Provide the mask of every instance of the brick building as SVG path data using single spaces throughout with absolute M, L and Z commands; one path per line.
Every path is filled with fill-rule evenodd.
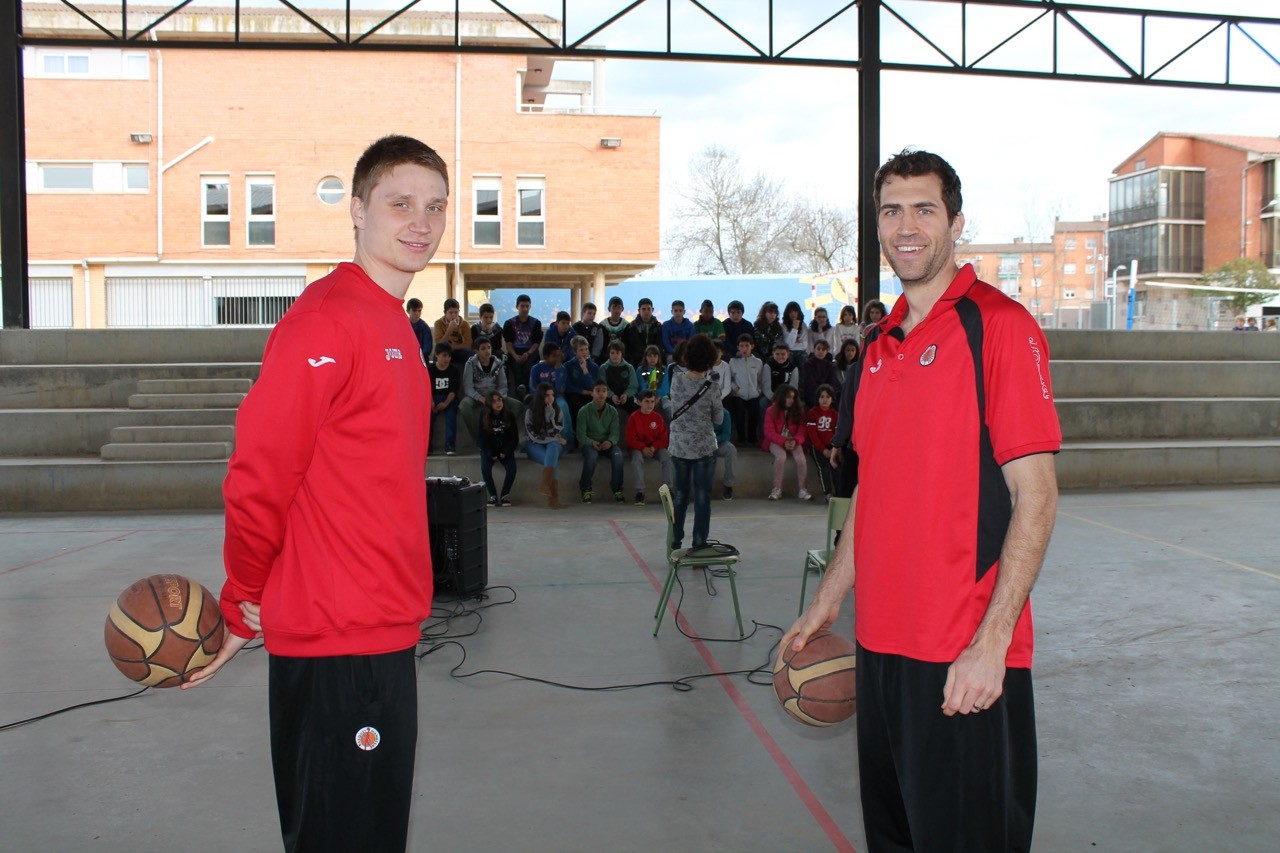
M 77 328 L 272 324 L 305 285 L 351 257 L 350 178 L 355 159 L 369 142 L 386 133 L 407 133 L 435 146 L 450 168 L 449 224 L 435 259 L 415 280 L 408 294 L 423 299 L 428 320 L 438 316 L 446 294 L 474 303 L 493 287 L 570 287 L 578 300 L 603 297 L 605 287 L 653 267 L 659 259 L 659 124 L 654 111 L 612 110 L 601 104 L 602 63 L 563 63 L 519 53 L 468 55 L 369 51 L 152 50 L 39 46 L 25 49 L 26 143 L 33 325 Z M 235 19 L 193 4 L 164 19 L 152 32 L 160 42 L 226 36 Z M 518 49 L 538 38 L 503 14 L 471 13 L 459 18 L 465 41 Z M 453 43 L 454 13 L 408 12 L 391 21 L 397 38 Z M 85 23 L 63 4 L 23 3 L 27 35 L 71 35 Z M 252 11 L 241 26 L 269 33 L 312 25 L 280 7 Z M 370 31 L 393 10 L 351 9 L 352 30 Z M 120 4 L 79 7 L 109 28 L 119 25 Z M 307 10 L 317 22 L 341 33 L 346 10 Z M 129 15 L 157 18 L 170 9 L 129 4 Z M 543 17 L 537 26 L 558 38 L 558 21 Z
M 1050 241 L 1028 242 L 1020 238 L 1006 243 L 959 243 L 956 256 L 961 263 L 972 263 L 980 279 L 991 283 L 1023 304 L 1043 326 L 1057 328 L 1095 328 L 1105 325 L 1105 241 L 1106 221 L 1100 217 L 1089 221 L 1056 221 Z

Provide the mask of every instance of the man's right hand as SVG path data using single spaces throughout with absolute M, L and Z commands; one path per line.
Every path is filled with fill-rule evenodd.
M 212 662 L 192 675 L 189 680 L 179 686 L 184 690 L 198 685 L 211 678 L 245 646 L 254 638 L 241 637 L 232 633 L 224 627 L 224 637 L 222 646 Z M 260 605 L 249 602 L 241 602 L 239 606 L 243 616 L 246 626 L 255 631 L 257 637 L 261 637 Z
M 789 643 L 795 652 L 801 651 L 814 633 L 821 629 L 829 629 L 839 615 L 840 602 L 829 603 L 821 598 L 815 598 L 808 608 L 783 636 L 778 648 L 785 648 Z

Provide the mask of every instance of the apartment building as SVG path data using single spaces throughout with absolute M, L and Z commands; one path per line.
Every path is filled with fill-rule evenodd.
M 345 50 L 323 52 L 232 49 L 33 47 L 24 52 L 29 239 L 33 326 L 81 328 L 271 324 L 304 287 L 351 256 L 350 177 L 356 159 L 369 142 L 387 133 L 409 133 L 436 147 L 450 168 L 451 194 L 448 226 L 437 256 L 410 287 L 433 319 L 449 294 L 473 306 L 493 287 L 571 288 L 577 301 L 603 298 L 604 288 L 655 266 L 659 257 L 659 119 L 652 110 L 612 109 L 604 103 L 602 63 L 567 63 L 517 52 L 537 37 L 503 14 L 463 13 L 457 22 L 469 43 L 486 42 L 516 53 L 476 55 Z M 194 4 L 165 17 L 148 35 L 156 42 L 226 37 L 236 19 Z M 393 18 L 396 38 L 453 43 L 454 13 L 407 12 Z M 63 4 L 24 3 L 24 28 L 28 35 L 68 35 L 85 24 Z M 313 25 L 281 5 L 253 10 L 240 25 L 266 33 Z M 354 31 L 373 30 L 395 9 L 351 9 Z M 313 22 L 341 30 L 346 9 L 306 10 Z M 109 29 L 119 21 L 121 6 L 79 6 Z M 172 8 L 129 4 L 128 14 L 152 21 Z M 554 36 L 559 22 L 539 16 L 538 26 Z
M 959 263 L 973 263 L 979 278 L 992 284 L 1024 305 L 1043 326 L 1059 328 L 1097 328 L 1105 318 L 1101 304 L 1105 294 L 1105 219 L 1100 218 L 1084 221 L 1055 221 L 1051 240 L 1030 242 L 1020 238 L 1004 243 L 961 243 L 956 247 Z

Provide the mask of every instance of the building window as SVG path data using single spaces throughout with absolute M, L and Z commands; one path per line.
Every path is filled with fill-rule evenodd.
M 519 205 L 517 223 L 517 245 L 523 247 L 545 247 L 545 212 L 544 208 L 545 180 L 540 178 L 518 179 L 517 192 Z
M 275 235 L 274 176 L 262 176 L 246 178 L 247 227 L 247 245 L 251 247 L 267 247 L 275 245 Z
M 342 182 L 339 178 L 330 176 L 324 179 L 320 182 L 317 188 L 317 196 L 325 205 L 335 205 L 341 202 L 345 196 L 345 188 Z
M 1043 283 L 1043 279 L 1035 276 L 1032 280 L 1033 288 L 1040 288 Z
M 1163 168 L 1113 180 L 1110 185 L 1109 219 L 1113 227 L 1161 219 L 1170 219 L 1202 221 L 1204 217 L 1204 189 L 1205 173 L 1203 169 L 1175 169 Z
M 1087 288 L 1084 292 L 1084 299 L 1091 301 L 1094 299 L 1094 288 Z
M 58 164 L 40 164 L 39 169 L 39 185 L 42 190 L 51 191 L 92 192 L 94 188 L 94 172 L 93 165 L 89 163 L 60 163 Z
M 1096 264 L 1085 264 L 1085 273 L 1089 275 L 1095 275 L 1097 269 Z
M 205 176 L 201 178 L 202 194 L 202 247 L 230 247 L 229 184 L 229 176 Z
M 1066 238 L 1064 242 L 1064 249 L 1067 251 L 1072 251 L 1076 250 L 1077 246 L 1077 240 L 1074 238 Z
M 1090 237 L 1086 239 L 1086 249 L 1090 251 L 1096 251 L 1098 246 L 1098 242 L 1096 237 Z
M 475 177 L 473 181 L 474 202 L 473 219 L 473 246 L 501 246 L 501 177 Z
M 1002 276 L 1012 276 L 1016 277 L 1020 274 L 1021 262 L 1020 256 L 1015 255 L 1013 256 L 1001 256 L 999 263 L 999 274 Z
M 90 70 L 89 57 L 88 53 L 59 52 L 44 52 L 41 58 L 41 70 L 43 76 L 54 77 L 88 77 Z
M 1039 256 L 1033 256 L 1033 267 L 1039 267 L 1043 266 L 1043 258 Z
M 1075 275 L 1077 270 L 1077 265 L 1073 263 L 1063 264 L 1063 275 Z
M 1072 300 L 1076 299 L 1076 291 L 1073 289 L 1063 289 L 1063 298 L 1067 300 Z
M 149 166 L 145 164 L 124 164 L 124 190 L 131 192 L 146 192 L 149 188 Z
M 149 56 L 145 53 L 126 53 L 123 57 L 123 75 L 124 79 L 146 80 L 149 76 Z

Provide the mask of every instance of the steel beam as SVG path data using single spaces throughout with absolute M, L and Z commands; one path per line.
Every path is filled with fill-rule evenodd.
M 860 0 L 859 20 L 858 123 L 858 279 L 859 321 L 867 302 L 880 297 L 879 269 L 880 251 L 876 226 L 877 220 L 873 196 L 874 176 L 880 164 L 880 70 L 879 48 L 881 0 Z
M 3 275 L 0 297 L 4 329 L 28 328 L 30 323 L 29 292 L 27 282 L 28 256 L 26 226 L 25 137 L 21 31 L 21 14 L 18 2 L 3 0 L 0 4 L 0 116 L 12 116 L 0 123 L 0 178 L 0 269 Z

